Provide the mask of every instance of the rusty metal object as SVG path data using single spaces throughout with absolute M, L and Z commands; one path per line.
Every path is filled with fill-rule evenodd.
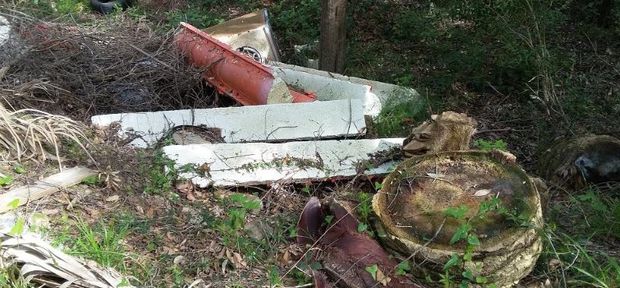
M 204 29 L 203 31 L 222 42 L 228 44 L 234 49 L 243 53 L 252 55 L 254 59 L 262 63 L 273 61 L 280 61 L 280 57 L 277 44 L 269 21 L 268 9 L 263 9 L 230 20 Z
M 186 23 L 181 23 L 181 28 L 175 38 L 176 44 L 194 66 L 204 68 L 203 77 L 221 93 L 228 95 L 244 105 L 259 105 L 277 103 L 306 102 L 315 101 L 314 95 L 290 90 L 283 80 L 274 76 L 271 69 L 252 59 L 246 55 L 217 40 L 201 30 Z

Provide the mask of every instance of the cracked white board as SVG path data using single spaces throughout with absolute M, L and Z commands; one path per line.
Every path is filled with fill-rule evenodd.
M 233 107 L 222 108 L 164 111 L 98 115 L 90 118 L 94 126 L 105 127 L 117 122 L 120 124 L 120 133 L 125 137 L 137 136 L 130 144 L 137 147 L 146 147 L 154 144 L 167 134 L 172 128 L 182 126 L 194 126 L 214 128 L 219 128 L 224 142 L 229 143 L 262 141 L 267 142 L 290 140 L 325 139 L 341 137 L 354 137 L 365 134 L 366 128 L 362 104 L 359 100 L 355 99 L 345 100 L 304 103 L 294 103 Z
M 259 184 L 269 184 L 277 182 L 302 182 L 310 180 L 320 180 L 331 178 L 351 177 L 358 174 L 357 167 L 363 160 L 368 160 L 376 153 L 401 148 L 404 138 L 387 138 L 383 139 L 305 141 L 282 143 L 259 143 L 172 145 L 163 148 L 165 155 L 175 162 L 175 169 L 179 169 L 181 178 L 190 179 L 200 187 L 212 186 L 239 186 Z M 374 167 L 365 167 L 364 173 L 369 175 L 386 174 L 393 170 L 396 163 L 388 162 Z

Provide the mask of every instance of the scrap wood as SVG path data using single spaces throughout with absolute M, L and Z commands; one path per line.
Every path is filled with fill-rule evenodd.
M 96 172 L 90 169 L 83 167 L 74 167 L 48 177 L 42 180 L 38 181 L 33 185 L 28 185 L 17 188 L 0 195 L 0 214 L 14 208 L 13 201 L 18 200 L 17 206 L 24 205 L 30 201 L 39 199 L 48 196 L 62 188 L 66 188 L 78 184 L 85 178 L 92 175 L 96 175 Z
M 18 237 L 3 233 L 0 233 L 0 257 L 2 257 L 0 264 L 1 268 L 6 268 L 12 265 L 16 265 L 20 269 L 20 273 L 26 281 L 40 284 L 45 287 L 82 287 L 87 288 L 130 287 L 126 279 L 117 272 L 111 269 L 105 269 L 100 267 L 92 261 L 86 261 L 66 254 L 58 249 L 51 246 L 45 241 L 40 239 L 34 234 L 27 233 Z
M 146 147 L 154 144 L 168 133 L 172 128 L 182 126 L 193 126 L 219 129 L 225 142 L 231 143 L 240 142 L 273 141 L 344 137 L 354 137 L 365 133 L 366 128 L 361 101 L 354 99 L 344 100 L 291 104 L 278 104 L 220 108 L 131 113 L 98 115 L 91 118 L 93 125 L 100 127 L 107 127 L 118 121 L 120 125 L 120 131 L 121 137 L 128 137 L 133 134 L 140 137 L 133 140 L 131 144 L 137 147 Z
M 175 162 L 175 168 L 179 169 L 190 166 L 199 167 L 193 171 L 180 173 L 180 177 L 191 180 L 200 187 L 213 186 L 230 186 L 264 184 L 270 184 L 278 182 L 292 182 L 319 181 L 329 179 L 340 179 L 357 175 L 358 163 L 365 161 L 378 152 L 392 149 L 400 146 L 404 138 L 386 138 L 380 139 L 304 141 L 281 143 L 234 143 L 179 145 L 168 146 L 163 148 L 165 155 Z M 397 162 L 391 161 L 375 167 L 368 167 L 363 173 L 369 175 L 388 174 Z

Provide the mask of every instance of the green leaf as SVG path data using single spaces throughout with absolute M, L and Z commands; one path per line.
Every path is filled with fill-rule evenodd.
M 475 282 L 479 284 L 483 284 L 487 283 L 488 279 L 486 277 L 480 276 L 476 276 L 475 281 Z
M 366 267 L 365 270 L 366 271 L 371 275 L 374 280 L 377 280 L 377 273 L 379 269 L 378 268 L 377 264 L 373 264 L 373 265 Z
M 458 265 L 460 263 L 460 259 L 456 253 L 452 254 L 450 259 L 446 262 L 443 268 L 444 271 L 446 271 L 453 267 Z
M 466 249 L 466 251 L 463 255 L 463 260 L 466 261 L 471 261 L 473 257 L 473 253 L 470 249 Z
M 17 218 L 16 222 L 10 231 L 9 234 L 14 236 L 18 236 L 22 234 L 24 230 L 25 220 L 22 218 Z
M 368 225 L 364 223 L 359 222 L 357 227 L 357 231 L 361 233 L 365 231 L 367 231 Z
M 16 209 L 19 206 L 20 202 L 19 198 L 17 198 L 13 200 L 7 204 L 7 208 L 8 207 L 12 209 Z
M 480 245 L 480 242 L 476 235 L 471 234 L 467 236 L 467 240 L 468 244 L 478 246 Z
M 445 210 L 444 213 L 446 216 L 451 217 L 455 219 L 463 219 L 468 210 L 468 207 L 462 205 L 458 207 L 450 207 Z
M 408 260 L 407 262 L 406 260 L 399 263 L 396 268 L 396 275 L 400 276 L 404 275 L 409 271 L 411 271 L 411 267 Z
M 467 279 L 471 281 L 472 281 L 474 280 L 474 276 L 472 271 L 468 269 L 468 270 L 463 271 L 462 276 Z
M 81 182 L 81 184 L 90 185 L 97 185 L 99 182 L 99 177 L 96 175 L 92 175 L 85 177 Z
M 470 224 L 466 223 L 464 223 L 458 227 L 451 239 L 450 242 L 451 245 L 454 244 L 459 241 L 467 238 L 468 234 L 471 229 L 472 228 Z
M 381 190 L 383 188 L 383 184 L 379 182 L 375 182 L 374 185 L 375 190 Z
M 480 203 L 479 209 L 477 214 L 478 216 L 482 216 L 491 211 L 498 209 L 501 203 L 499 198 L 495 197 L 494 197 Z
M 328 225 L 331 224 L 334 218 L 334 216 L 332 215 L 327 215 L 324 220 Z
M 12 176 L 8 175 L 4 175 L 0 173 L 0 186 L 4 186 L 8 185 L 12 183 L 14 179 Z
M 21 165 L 16 165 L 13 170 L 14 170 L 14 172 L 18 174 L 22 174 L 26 172 L 25 168 Z

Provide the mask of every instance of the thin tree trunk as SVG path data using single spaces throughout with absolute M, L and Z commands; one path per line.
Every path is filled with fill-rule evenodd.
M 321 0 L 321 12 L 320 35 L 320 51 L 319 68 L 326 71 L 342 73 L 344 69 L 346 42 L 346 0 Z

